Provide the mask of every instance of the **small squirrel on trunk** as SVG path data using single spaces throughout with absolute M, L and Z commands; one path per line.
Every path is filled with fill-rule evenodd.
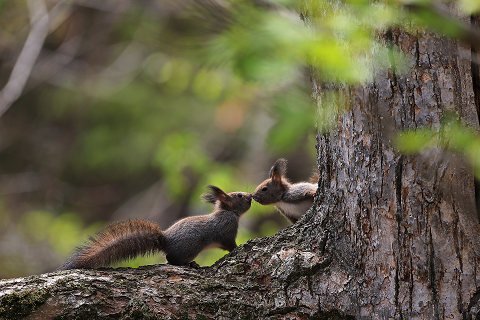
M 287 160 L 283 159 L 278 159 L 270 169 L 269 178 L 260 183 L 253 194 L 253 199 L 263 205 L 273 204 L 277 209 L 293 223 L 294 223 L 312 206 L 314 197 L 318 186 L 317 183 L 306 182 L 290 183 L 286 176 L 287 168 Z
M 174 265 L 195 265 L 194 258 L 205 248 L 217 247 L 230 251 L 234 250 L 237 246 L 235 241 L 238 228 L 239 217 L 250 208 L 252 196 L 248 193 L 238 192 L 226 193 L 216 186 L 209 186 L 210 192 L 202 196 L 205 201 L 215 204 L 214 211 L 208 215 L 193 216 L 181 219 L 163 232 L 158 224 L 144 220 L 133 220 L 110 225 L 106 229 L 90 239 L 87 243 L 77 249 L 61 269 L 96 268 L 109 265 L 115 262 L 154 252 L 163 251 L 166 255 L 167 262 Z

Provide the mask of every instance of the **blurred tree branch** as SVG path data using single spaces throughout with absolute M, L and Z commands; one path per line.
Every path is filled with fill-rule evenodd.
M 52 8 L 49 13 L 46 4 L 43 0 L 26 0 L 27 4 L 31 28 L 27 38 L 19 55 L 6 84 L 0 92 L 0 118 L 21 95 L 44 44 L 46 38 L 49 32 L 49 27 L 52 13 L 57 12 L 60 7 L 64 5 L 65 1 L 61 0 Z

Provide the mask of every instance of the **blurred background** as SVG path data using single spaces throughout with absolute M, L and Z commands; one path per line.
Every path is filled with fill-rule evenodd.
M 0 278 L 6 278 L 51 271 L 60 266 L 76 246 L 110 222 L 135 218 L 145 218 L 158 222 L 164 229 L 184 216 L 209 213 L 212 206 L 201 202 L 200 195 L 208 184 L 214 184 L 227 191 L 250 191 L 267 176 L 270 166 L 278 156 L 290 159 L 289 176 L 294 180 L 307 179 L 314 167 L 314 113 L 308 81 L 303 69 L 287 63 L 278 71 L 268 65 L 278 53 L 267 51 L 270 44 L 250 37 L 269 37 L 268 30 L 262 35 L 250 34 L 253 24 L 230 29 L 236 17 L 218 4 L 199 5 L 189 1 L 51 1 L 33 0 L 29 1 L 0 1 L 0 79 L 2 86 L 0 129 Z M 251 238 L 273 234 L 289 223 L 272 208 L 254 204 L 242 220 L 237 243 L 243 243 Z M 202 265 L 210 265 L 227 252 L 218 249 L 205 251 L 196 261 Z M 130 266 L 163 262 L 163 257 L 159 255 L 127 262 L 121 265 Z M 18 97 L 10 101 L 23 77 L 28 77 Z M 247 19 L 254 19 L 254 7 L 245 6 L 239 10 L 252 10 Z M 266 48 L 249 47 L 252 43 Z
M 323 132 L 336 124 L 336 115 L 346 108 L 341 96 L 327 91 L 320 97 L 312 96 L 312 82 L 315 81 L 328 88 L 347 88 L 349 85 L 368 83 L 374 74 L 393 65 L 396 73 L 407 72 L 415 62 L 392 45 L 382 40 L 383 33 L 402 29 L 406 33 L 426 32 L 429 29 L 455 38 L 465 27 L 465 21 L 444 15 L 436 6 L 444 2 L 435 0 L 0 0 L 0 279 L 52 271 L 62 264 L 74 248 L 110 222 L 142 217 L 157 222 L 165 229 L 179 218 L 211 212 L 211 206 L 199 201 L 206 185 L 215 184 L 226 191 L 253 191 L 256 185 L 266 178 L 271 164 L 280 156 L 289 159 L 289 176 L 294 181 L 308 179 L 315 166 L 315 131 Z M 270 206 L 255 204 L 242 218 L 236 243 L 241 244 L 255 237 L 272 235 L 290 224 Z M 436 138 L 438 128 L 407 134 L 399 145 L 409 152 L 440 144 Z M 455 126 L 453 137 L 468 135 L 468 139 L 460 139 L 458 148 L 463 154 L 480 154 L 480 140 L 476 132 Z M 454 6 L 460 16 L 472 16 L 480 12 L 479 0 L 461 0 L 447 5 Z M 210 265 L 227 252 L 221 250 L 206 250 L 196 260 L 200 265 Z M 122 263 L 123 267 L 165 262 L 161 254 Z M 480 173 L 480 157 L 469 157 Z M 462 146 L 461 141 L 475 141 L 478 143 Z M 455 148 L 455 140 L 448 147 Z

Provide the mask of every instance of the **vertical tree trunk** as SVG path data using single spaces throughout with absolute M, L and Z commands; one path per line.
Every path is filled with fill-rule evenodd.
M 450 112 L 457 112 L 464 123 L 477 129 L 478 125 L 478 87 L 470 50 L 459 45 L 455 42 L 426 33 L 411 35 L 398 31 L 390 31 L 384 37 L 387 44 L 398 46 L 408 56 L 413 58 L 411 71 L 406 74 L 397 74 L 393 69 L 377 74 L 371 85 L 342 92 L 346 97 L 348 111 L 339 118 L 338 131 L 319 137 L 318 144 L 320 169 L 324 172 L 320 186 L 320 194 L 327 194 L 335 200 L 327 208 L 334 235 L 326 243 L 353 267 L 354 275 L 351 296 L 353 303 L 350 312 L 362 316 L 373 315 L 403 319 L 459 319 L 466 315 L 477 302 L 480 231 L 476 212 L 474 180 L 471 169 L 455 155 L 442 153 L 438 150 L 428 150 L 417 156 L 402 156 L 396 151 L 392 141 L 394 134 L 400 130 L 426 127 L 438 129 L 442 118 Z M 320 97 L 326 93 L 317 85 L 315 91 Z

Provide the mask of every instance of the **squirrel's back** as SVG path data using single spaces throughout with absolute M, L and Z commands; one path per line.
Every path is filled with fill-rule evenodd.
M 111 263 L 162 250 L 164 246 L 165 238 L 158 224 L 143 220 L 132 220 L 125 222 L 119 223 L 108 226 L 105 230 L 93 237 L 84 245 L 78 248 L 72 256 L 62 267 L 62 269 L 93 268 L 110 265 Z
M 167 255 L 167 260 L 173 264 L 185 264 L 193 260 L 204 248 L 211 247 L 222 247 L 221 244 L 226 239 L 230 239 L 234 240 L 236 236 L 238 225 L 238 217 L 233 212 L 223 211 L 219 211 L 206 215 L 188 217 L 179 221 L 164 231 L 165 239 L 165 251 Z

